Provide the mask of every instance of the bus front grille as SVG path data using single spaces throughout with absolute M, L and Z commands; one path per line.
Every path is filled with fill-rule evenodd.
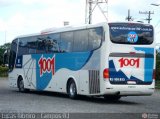
M 100 93 L 100 84 L 99 71 L 97 70 L 89 70 L 89 93 L 91 94 L 95 94 Z

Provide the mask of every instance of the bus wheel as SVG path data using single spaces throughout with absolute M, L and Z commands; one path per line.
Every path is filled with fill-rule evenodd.
M 75 82 L 72 80 L 69 82 L 68 89 L 68 94 L 71 99 L 76 99 L 77 95 L 77 90 Z
M 117 95 L 104 95 L 104 99 L 108 101 L 116 101 L 120 100 L 121 96 Z
M 30 89 L 25 89 L 24 86 L 24 82 L 22 77 L 19 77 L 18 82 L 18 86 L 19 92 L 28 92 L 29 90 Z

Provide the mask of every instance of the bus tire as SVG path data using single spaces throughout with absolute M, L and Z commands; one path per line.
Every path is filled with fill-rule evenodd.
M 120 100 L 121 96 L 117 95 L 104 95 L 104 99 L 107 101 L 116 101 Z
M 24 86 L 24 82 L 22 77 L 20 76 L 18 79 L 18 86 L 19 92 L 29 92 L 29 89 L 25 89 Z
M 75 80 L 71 80 L 68 84 L 67 88 L 68 86 L 67 91 L 67 92 L 70 98 L 72 99 L 76 99 L 77 97 L 77 90 L 76 85 L 74 81 Z

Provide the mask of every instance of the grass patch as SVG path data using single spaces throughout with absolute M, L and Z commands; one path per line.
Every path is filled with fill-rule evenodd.
M 8 75 L 8 67 L 4 67 L 0 66 L 0 77 L 7 77 Z
M 156 80 L 156 84 L 155 85 L 156 89 L 160 89 L 160 80 Z

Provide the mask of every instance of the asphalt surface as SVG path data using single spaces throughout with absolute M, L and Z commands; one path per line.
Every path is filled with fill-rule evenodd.
M 45 113 L 43 112 L 50 113 L 101 113 L 160 113 L 160 90 L 156 90 L 154 94 L 151 96 L 141 96 L 125 97 L 121 98 L 118 102 L 108 102 L 102 98 L 93 98 L 82 96 L 80 96 L 78 100 L 75 100 L 69 99 L 67 95 L 50 92 L 44 92 L 32 91 L 28 93 L 22 93 L 18 92 L 18 89 L 13 89 L 8 86 L 8 81 L 9 80 L 0 78 L 0 112 L 17 112 L 38 113 Z

